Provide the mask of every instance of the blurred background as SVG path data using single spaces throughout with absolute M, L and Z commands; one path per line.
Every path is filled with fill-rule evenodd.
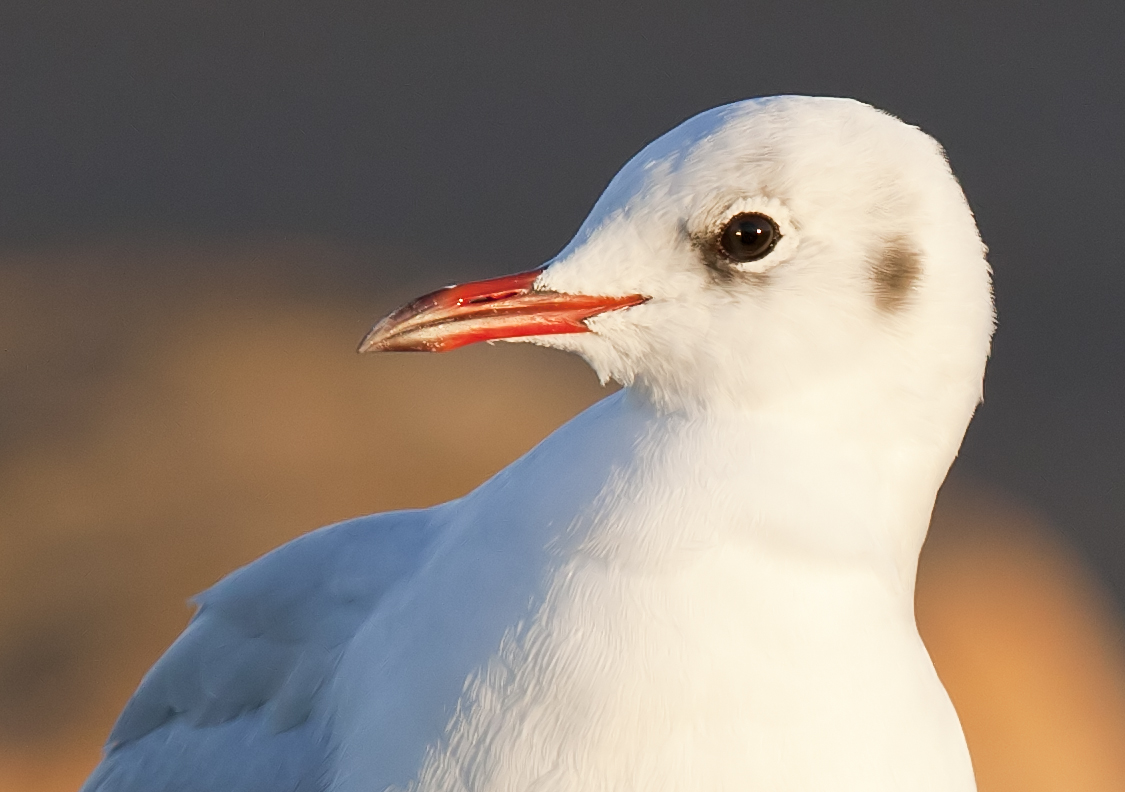
M 983 791 L 1125 790 L 1125 311 L 1121 216 L 1125 205 L 1125 4 L 1111 2 L 659 3 L 256 2 L 7 1 L 0 6 L 0 791 L 60 792 L 80 785 L 126 696 L 191 614 L 184 600 L 233 568 L 305 530 L 365 512 L 432 503 L 464 493 L 604 392 L 580 362 L 543 350 L 502 346 L 431 356 L 356 358 L 353 348 L 372 320 L 404 298 L 450 281 L 527 269 L 561 249 L 611 176 L 639 147 L 688 116 L 719 103 L 776 92 L 857 96 L 924 128 L 944 143 L 992 252 L 1000 320 L 982 406 L 940 499 L 919 575 L 918 612 L 923 635 L 962 716 Z

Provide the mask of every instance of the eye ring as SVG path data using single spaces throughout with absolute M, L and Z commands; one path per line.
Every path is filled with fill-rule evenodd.
M 735 215 L 727 222 L 718 237 L 718 246 L 726 258 L 735 263 L 742 264 L 757 261 L 765 257 L 776 247 L 782 236 L 776 222 L 766 215 L 756 212 L 746 212 Z

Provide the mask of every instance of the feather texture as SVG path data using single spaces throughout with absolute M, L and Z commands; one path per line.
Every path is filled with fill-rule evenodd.
M 327 753 L 326 728 L 328 718 L 318 707 L 318 699 L 348 642 L 388 589 L 405 579 L 419 564 L 435 535 L 430 510 L 385 513 L 329 526 L 292 541 L 231 574 L 194 599 L 199 608 L 184 632 L 146 675 L 111 731 L 104 762 L 83 787 L 83 792 L 270 792 L 320 790 Z

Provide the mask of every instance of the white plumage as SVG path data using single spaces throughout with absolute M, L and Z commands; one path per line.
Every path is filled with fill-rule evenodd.
M 106 756 L 84 792 L 378 792 L 387 788 L 428 792 L 818 790 L 967 792 L 975 787 L 960 725 L 915 629 L 913 577 L 933 502 L 978 400 L 993 322 L 989 272 L 973 218 L 936 142 L 912 127 L 852 100 L 780 97 L 738 103 L 700 114 L 646 147 L 616 176 L 571 244 L 534 278 L 530 299 L 605 294 L 606 305 L 575 328 L 522 338 L 581 353 L 599 374 L 628 386 L 560 428 L 532 451 L 464 498 L 429 509 L 363 518 L 313 532 L 234 573 L 200 596 L 197 617 L 144 679 L 111 734 Z M 724 253 L 723 229 L 740 216 L 767 217 L 780 236 L 763 256 L 742 262 Z M 507 329 L 528 316 L 504 309 L 506 293 L 486 317 L 430 323 L 411 349 L 482 323 Z M 377 349 L 393 329 L 432 314 L 428 304 L 378 330 Z

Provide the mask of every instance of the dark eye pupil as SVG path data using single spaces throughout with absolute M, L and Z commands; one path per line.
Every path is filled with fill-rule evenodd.
M 744 213 L 736 216 L 730 220 L 724 229 L 720 239 L 720 245 L 728 257 L 734 261 L 742 263 L 760 259 L 771 251 L 780 237 L 780 233 L 772 220 L 764 215 L 753 213 Z

